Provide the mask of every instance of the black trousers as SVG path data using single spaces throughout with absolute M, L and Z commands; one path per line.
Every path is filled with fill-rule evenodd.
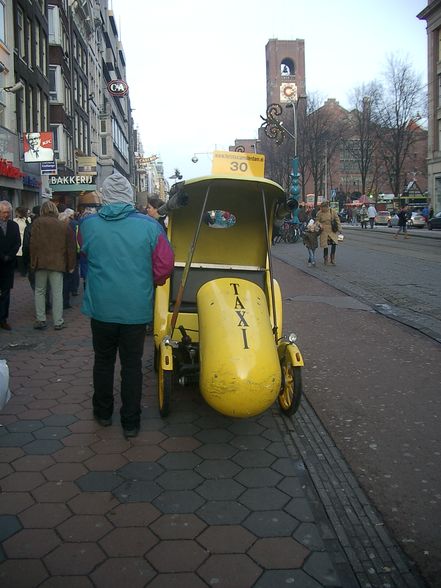
M 10 298 L 10 289 L 5 289 L 1 291 L 0 292 L 0 322 L 7 322 L 8 316 L 9 316 Z
M 114 405 L 114 396 L 113 392 L 114 380 L 114 372 L 117 352 L 119 352 L 121 367 L 121 402 L 120 417 L 122 427 L 128 429 L 139 427 L 141 411 L 142 381 L 142 358 L 146 328 L 146 324 L 136 324 L 132 325 L 102 322 L 91 318 L 91 328 L 95 358 L 93 370 L 93 383 L 94 387 L 93 402 L 93 410 L 96 417 L 106 419 L 112 417 Z

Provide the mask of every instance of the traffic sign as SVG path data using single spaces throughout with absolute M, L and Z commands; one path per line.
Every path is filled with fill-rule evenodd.
M 212 174 L 221 175 L 233 175 L 259 177 L 264 177 L 264 167 L 265 157 L 261 154 L 232 151 L 213 151 Z

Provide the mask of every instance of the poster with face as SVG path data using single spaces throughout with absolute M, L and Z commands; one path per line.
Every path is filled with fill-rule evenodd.
M 25 134 L 23 139 L 24 161 L 27 163 L 54 161 L 53 140 L 53 134 L 50 132 L 30 132 Z

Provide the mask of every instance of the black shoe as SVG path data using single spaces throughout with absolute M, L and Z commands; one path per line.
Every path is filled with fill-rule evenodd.
M 135 427 L 131 429 L 129 429 L 123 428 L 123 433 L 126 439 L 127 438 L 136 438 L 139 432 L 139 427 Z
M 112 418 L 100 418 L 96 416 L 94 416 L 95 421 L 101 426 L 106 427 L 113 425 L 112 424 Z
M 9 331 L 11 331 L 11 327 L 9 323 L 6 321 L 0 323 L 0 328 Z

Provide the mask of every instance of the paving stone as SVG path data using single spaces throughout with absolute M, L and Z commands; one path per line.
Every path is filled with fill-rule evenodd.
M 170 437 L 161 442 L 160 445 L 163 450 L 168 451 L 181 452 L 179 451 L 186 452 L 196 450 L 201 444 L 198 440 L 191 437 Z
M 57 531 L 64 541 L 75 542 L 88 542 L 97 541 L 112 530 L 112 526 L 104 516 L 98 515 L 75 515 L 57 526 Z
M 288 537 L 280 538 L 263 538 L 258 540 L 250 549 L 248 553 L 259 565 L 266 569 L 274 570 L 275 569 L 286 569 L 301 568 L 310 553 L 310 551 L 293 539 Z
M 202 533 L 198 536 L 198 542 L 202 545 L 211 553 L 245 553 L 251 545 L 255 542 L 256 538 L 254 535 L 241 526 L 237 525 L 218 525 L 209 527 Z
M 18 532 L 22 527 L 22 525 L 18 517 L 13 515 L 0 515 L 0 542 L 1 544 L 4 540 Z
M 230 442 L 231 445 L 242 451 L 249 450 L 264 450 L 271 443 L 264 438 L 260 436 L 252 435 L 240 435 L 233 438 Z
M 297 498 L 305 498 L 305 493 L 304 482 L 300 479 L 296 477 L 284 477 L 281 481 L 277 486 L 280 490 L 284 492 L 290 496 Z
M 203 461 L 201 457 L 191 452 L 168 452 L 163 455 L 157 462 L 165 469 L 169 470 L 178 469 L 176 470 L 194 469 Z
M 157 484 L 166 490 L 191 490 L 199 486 L 205 480 L 195 472 L 190 470 L 172 470 L 174 471 L 169 471 L 162 474 L 155 480 Z
M 253 419 L 237 419 L 226 428 L 237 436 L 243 435 L 250 435 L 261 436 L 265 429 Z
M 208 444 L 227 443 L 233 439 L 234 437 L 233 433 L 224 429 L 209 429 L 200 431 L 193 436 L 203 443 Z
M 273 470 L 268 468 L 244 468 L 235 476 L 235 480 L 247 487 L 253 488 L 268 487 L 274 487 L 279 483 L 282 478 L 282 476 Z
M 193 437 L 199 432 L 199 428 L 193 424 L 189 423 L 169 423 L 160 430 L 165 436 L 172 437 Z
M 152 564 L 154 568 L 160 572 L 189 572 L 196 571 L 202 563 L 208 557 L 208 552 L 195 541 L 178 539 L 173 541 L 164 540 L 159 543 L 148 552 L 145 557 Z
M 213 411 L 214 410 L 208 410 L 209 414 L 202 416 L 195 421 L 194 421 L 196 425 L 202 429 L 227 429 L 231 422 L 230 418 L 222 415 Z
M 179 573 L 175 574 L 158 574 L 148 585 L 149 588 L 206 588 L 207 584 L 195 574 L 191 573 Z
M 127 459 L 120 455 L 115 454 L 105 455 L 101 454 L 90 458 L 82 464 L 87 467 L 88 470 L 97 472 L 98 471 L 114 471 L 118 470 L 123 467 L 127 463 Z
M 1 486 L 3 492 L 26 491 L 32 490 L 43 484 L 45 480 L 42 474 L 38 472 L 14 472 L 2 479 Z
M 194 451 L 195 453 L 205 459 L 229 459 L 237 453 L 237 449 L 233 447 L 229 444 L 223 443 L 209 443 L 203 445 Z
M 125 479 L 134 480 L 153 480 L 159 477 L 164 471 L 163 467 L 154 462 L 132 462 L 125 465 L 118 470 L 118 475 Z
M 129 446 L 129 442 L 122 436 L 118 435 L 118 437 L 113 439 L 102 439 L 90 447 L 96 454 L 109 454 L 113 453 L 120 454 L 127 450 Z
M 335 586 L 339 585 L 339 580 L 335 569 L 327 553 L 315 552 L 310 555 L 303 567 L 304 571 L 318 581 L 322 586 Z
M 54 576 L 44 581 L 38 588 L 60 588 L 62 585 L 62 588 L 93 588 L 93 585 L 90 579 L 86 576 L 76 576 L 72 577 L 60 576 Z
M 306 547 L 311 550 L 318 551 L 325 550 L 325 547 L 322 538 L 321 538 L 319 529 L 317 525 L 313 523 L 301 523 L 293 534 L 293 536 L 297 541 L 301 543 Z
M 54 528 L 72 515 L 72 514 L 65 504 L 57 503 L 39 503 L 31 506 L 19 514 L 19 518 L 24 527 L 29 528 Z
M 172 514 L 170 515 L 164 515 L 159 518 L 150 525 L 150 529 L 161 539 L 192 539 L 198 536 L 202 530 L 206 527 L 206 524 L 197 516 L 189 514 Z
M 89 492 L 95 492 L 112 491 L 124 482 L 124 478 L 120 476 L 115 472 L 89 472 L 74 481 L 82 491 Z
M 87 473 L 87 469 L 84 465 L 77 463 L 70 464 L 66 463 L 57 463 L 44 470 L 43 473 L 46 479 L 50 481 L 55 481 L 59 480 L 68 481 L 73 481 L 83 476 Z
M 76 416 L 69 414 L 52 414 L 44 419 L 43 420 L 44 424 L 48 427 L 67 427 L 78 420 Z
M 23 456 L 25 454 L 21 448 L 12 446 L 7 447 L 2 445 L 2 449 L 0 452 L 0 463 L 6 463 L 11 462 Z M 5 435 L 9 437 L 9 434 Z
M 254 583 L 263 571 L 245 554 L 218 554 L 216 555 L 211 555 L 208 559 L 198 570 L 199 575 L 206 581 L 209 586 L 218 585 L 227 588 L 232 588 L 254 586 Z
M 242 505 L 234 501 L 209 501 L 196 511 L 196 514 L 209 525 L 232 524 L 239 524 L 249 515 L 249 510 Z
M 271 468 L 285 476 L 293 476 L 296 474 L 295 467 L 295 460 L 291 458 L 278 458 L 271 464 Z
M 162 491 L 153 502 L 156 507 L 163 513 L 193 513 L 204 504 L 205 500 L 194 491 L 189 491 L 184 490 L 180 491 Z
M 73 482 L 65 481 L 59 481 L 55 482 L 47 482 L 31 492 L 37 502 L 66 502 L 80 492 Z
M 139 461 L 140 462 L 154 462 L 159 460 L 167 451 L 157 446 L 151 446 L 139 445 L 137 446 L 133 446 L 122 454 L 128 461 L 135 462 Z
M 27 444 L 33 441 L 34 437 L 29 433 L 8 433 L 10 434 L 0 435 L 0 447 L 8 447 L 15 448 L 22 447 Z
M 160 517 L 161 513 L 151 504 L 147 502 L 136 502 L 132 503 L 126 503 L 115 506 L 111 511 L 107 512 L 107 519 L 116 527 L 138 527 L 149 527 L 154 521 Z
M 207 459 L 195 468 L 198 473 L 208 479 L 215 479 L 232 478 L 242 469 L 238 465 L 228 460 L 211 459 Z
M 290 497 L 276 488 L 271 488 L 266 487 L 262 488 L 255 488 L 247 489 L 238 499 L 239 501 L 251 510 L 277 510 L 283 508 L 289 501 Z
M 42 557 L 51 551 L 60 544 L 60 540 L 54 530 L 50 529 L 22 529 L 13 536 L 4 541 L 2 546 L 8 558 L 12 559 L 16 558 L 35 559 Z
M 36 421 L 28 420 L 24 421 L 20 420 L 7 426 L 7 430 L 11 433 L 31 433 L 40 429 L 44 428 L 44 423 L 40 420 L 34 420 Z
M 266 447 L 266 450 L 276 457 L 289 457 L 289 453 L 286 447 L 283 442 L 274 442 L 272 443 Z
M 52 413 L 48 410 L 44 410 L 40 409 L 42 410 L 28 410 L 20 411 L 20 418 L 23 420 L 42 420 L 51 414 Z
M 269 467 L 276 459 L 273 455 L 263 450 L 247 450 L 245 451 L 239 451 L 232 457 L 233 461 L 243 467 Z
M 4 515 L 9 514 L 13 515 L 17 514 L 34 504 L 34 500 L 29 492 L 0 492 L 0 514 Z
M 151 549 L 154 545 L 158 543 L 158 538 L 148 529 L 144 527 L 120 527 L 112 531 L 99 541 L 101 547 L 109 557 L 131 557 L 142 556 Z
M 62 439 L 70 435 L 71 431 L 65 427 L 57 426 L 59 427 L 53 426 L 46 426 L 44 428 L 34 432 L 34 437 L 37 439 Z
M 67 502 L 69 507 L 75 514 L 105 514 L 115 508 L 119 503 L 117 499 L 109 492 L 82 492 Z
M 212 501 L 219 500 L 217 501 L 233 500 L 237 499 L 245 490 L 244 486 L 233 480 L 229 479 L 220 479 L 216 480 L 206 480 L 195 490 L 206 499 Z
M 6 463 L 1 463 L 0 466 L 0 479 L 10 474 L 14 471 L 11 465 L 10 465 Z
M 243 523 L 244 526 L 251 531 L 258 537 L 276 537 L 291 536 L 295 529 L 299 526 L 299 522 L 288 514 L 280 510 L 275 511 L 262 511 L 252 512 L 249 516 Z
M 284 509 L 290 514 L 300 521 L 305 522 L 314 522 L 314 517 L 309 504 L 308 500 L 305 498 L 294 498 L 285 505 Z
M 41 440 L 35 440 L 23 446 L 23 450 L 28 454 L 43 455 L 50 455 L 64 446 L 60 441 L 56 440 Z
M 16 471 L 41 471 L 55 463 L 51 456 L 47 455 L 25 455 L 18 459 L 13 462 L 13 466 Z
M 258 579 L 253 588 L 272 588 L 284 586 L 295 586 L 301 588 L 322 588 L 322 585 L 318 583 L 312 578 L 306 574 L 301 570 L 274 570 L 270 571 L 265 571 L 263 575 Z
M 98 588 L 119 588 L 123 587 L 136 588 L 143 588 L 151 585 L 150 580 L 155 576 L 155 572 L 145 559 L 135 557 L 121 558 L 108 559 L 103 563 L 90 575 L 94 585 Z
M 0 586 L 4 586 L 6 588 L 34 588 L 40 584 L 43 580 L 48 577 L 48 573 L 41 561 L 35 559 L 21 560 L 10 559 L 0 563 Z
M 154 481 L 144 480 L 135 481 L 132 480 L 123 482 L 116 488 L 113 491 L 114 496 L 121 502 L 134 502 L 147 501 L 152 502 L 161 492 L 161 488 Z
M 59 546 L 48 555 L 43 560 L 50 573 L 50 574 L 67 576 L 76 575 L 86 575 L 92 572 L 99 564 L 105 560 L 105 555 L 96 543 L 65 543 Z
M 53 458 L 58 462 L 82 462 L 94 455 L 92 451 L 87 447 L 65 447 L 53 454 Z

